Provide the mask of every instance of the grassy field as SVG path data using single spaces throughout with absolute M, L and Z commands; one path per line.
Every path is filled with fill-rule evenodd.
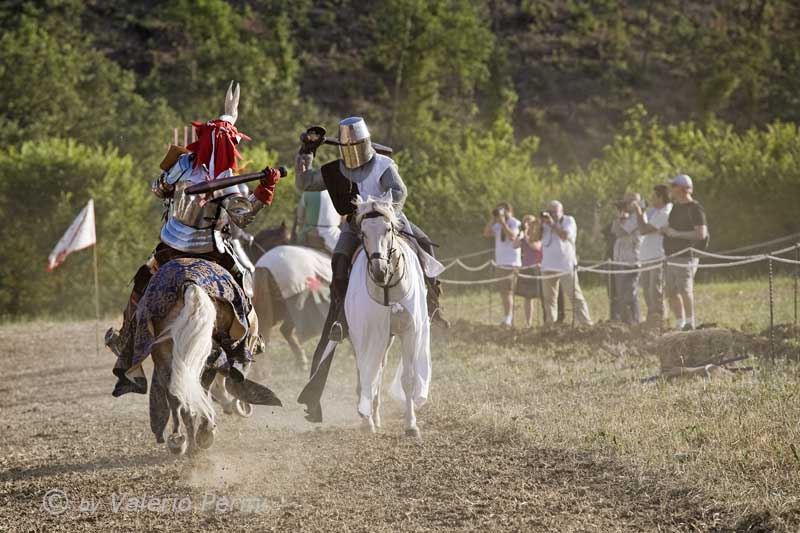
M 146 397 L 111 398 L 110 354 L 94 352 L 94 323 L 15 323 L 0 327 L 0 372 L 5 378 L 0 395 L 0 530 L 154 530 L 455 531 L 573 531 L 798 530 L 800 526 L 800 413 L 797 363 L 755 357 L 743 363 L 754 369 L 725 378 L 641 384 L 641 378 L 658 372 L 658 358 L 642 349 L 631 332 L 601 324 L 591 331 L 564 328 L 556 335 L 483 326 L 500 318 L 497 303 L 492 317 L 486 292 L 460 297 L 449 296 L 445 302 L 457 320 L 451 331 L 434 333 L 432 398 L 419 414 L 422 442 L 403 438 L 398 407 L 387 399 L 387 426 L 379 436 L 362 434 L 354 407 L 354 364 L 345 351 L 336 358 L 324 400 L 327 421 L 320 427 L 307 424 L 293 399 L 305 380 L 282 341 L 272 344 L 267 364 L 270 384 L 284 400 L 284 409 L 258 409 L 253 419 L 220 418 L 218 440 L 208 453 L 195 458 L 172 458 L 148 433 Z M 201 496 L 211 492 L 268 498 L 265 512 L 113 513 L 106 505 L 90 516 L 72 509 L 56 517 L 41 510 L 43 494 L 54 487 L 64 488 L 71 501 L 86 496 L 108 502 L 115 493 Z M 763 281 L 712 284 L 698 288 L 702 320 L 758 329 L 765 324 L 766 287 Z M 779 321 L 791 320 L 791 280 L 780 279 Z M 601 319 L 605 301 L 601 290 L 588 290 L 593 313 Z M 612 332 L 601 340 L 593 332 Z
M 713 323 L 750 332 L 762 331 L 769 326 L 769 285 L 766 276 L 742 281 L 716 281 L 712 283 L 697 283 L 695 292 L 697 319 L 698 323 Z M 502 312 L 498 295 L 489 289 L 460 291 L 445 285 L 447 313 L 455 318 L 490 324 L 500 323 Z M 773 310 L 776 323 L 793 323 L 795 305 L 794 278 L 787 276 L 775 277 L 773 285 Z M 583 289 L 594 321 L 609 320 L 608 296 L 605 286 L 598 286 L 597 276 L 593 274 L 592 283 Z M 524 322 L 521 298 L 515 298 L 515 323 L 521 326 Z M 535 308 L 535 324 L 541 324 L 542 315 L 538 302 Z M 640 307 L 642 316 L 646 316 L 646 308 L 643 297 L 640 293 Z M 567 320 L 571 321 L 571 305 L 567 302 Z

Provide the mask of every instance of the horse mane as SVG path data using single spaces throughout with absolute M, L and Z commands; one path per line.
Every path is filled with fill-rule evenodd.
M 394 204 L 391 191 L 387 191 L 384 195 L 379 198 L 370 196 L 365 200 L 359 195 L 352 201 L 356 209 L 356 221 L 359 225 L 366 214 L 373 212 L 377 212 L 387 219 L 391 224 L 395 226 L 399 224 L 399 219 Z

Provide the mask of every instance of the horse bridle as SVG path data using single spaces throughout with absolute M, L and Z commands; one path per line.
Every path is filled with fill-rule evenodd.
M 404 276 L 404 268 L 405 264 L 404 255 L 400 253 L 397 265 L 385 283 L 378 282 L 374 277 L 371 269 L 367 265 L 367 273 L 370 279 L 375 285 L 383 290 L 385 307 L 389 305 L 389 291 L 400 284 Z M 390 266 L 394 255 L 398 250 L 395 246 L 395 240 L 397 236 L 397 230 L 394 224 L 390 222 L 391 228 L 391 240 L 385 260 Z M 385 217 L 379 211 L 374 210 L 360 217 L 359 224 L 359 229 L 361 240 L 364 241 L 364 234 L 360 227 L 363 219 Z M 377 251 L 368 256 L 368 261 L 385 259 Z

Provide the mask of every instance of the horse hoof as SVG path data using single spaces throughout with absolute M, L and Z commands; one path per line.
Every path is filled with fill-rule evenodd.
M 405 436 L 410 437 L 418 439 L 420 438 L 420 432 L 418 428 L 414 427 L 415 428 L 410 428 L 405 430 Z
M 366 432 L 371 434 L 375 434 L 376 432 L 376 427 L 372 419 L 373 418 L 364 418 L 363 421 L 362 425 L 362 429 Z
M 305 418 L 308 421 L 312 423 L 323 423 L 323 418 L 322 413 L 321 404 L 317 403 L 318 404 L 307 404 Z
M 199 431 L 196 437 L 196 444 L 199 449 L 206 450 L 210 448 L 213 444 L 215 436 L 215 432 L 213 428 L 208 430 L 203 430 Z
M 187 440 L 184 435 L 177 434 L 173 434 L 168 437 L 167 442 L 168 449 L 175 455 L 181 455 L 185 454 L 188 446 Z
M 253 413 L 253 407 L 250 403 L 237 399 L 234 404 L 234 408 L 237 415 L 243 418 L 249 418 Z

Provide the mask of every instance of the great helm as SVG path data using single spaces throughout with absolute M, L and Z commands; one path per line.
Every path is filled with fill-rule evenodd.
M 340 155 L 346 167 L 352 169 L 360 167 L 369 162 L 375 156 L 375 150 L 372 145 L 369 131 L 363 118 L 359 117 L 350 117 L 343 120 L 339 123 L 339 147 Z

